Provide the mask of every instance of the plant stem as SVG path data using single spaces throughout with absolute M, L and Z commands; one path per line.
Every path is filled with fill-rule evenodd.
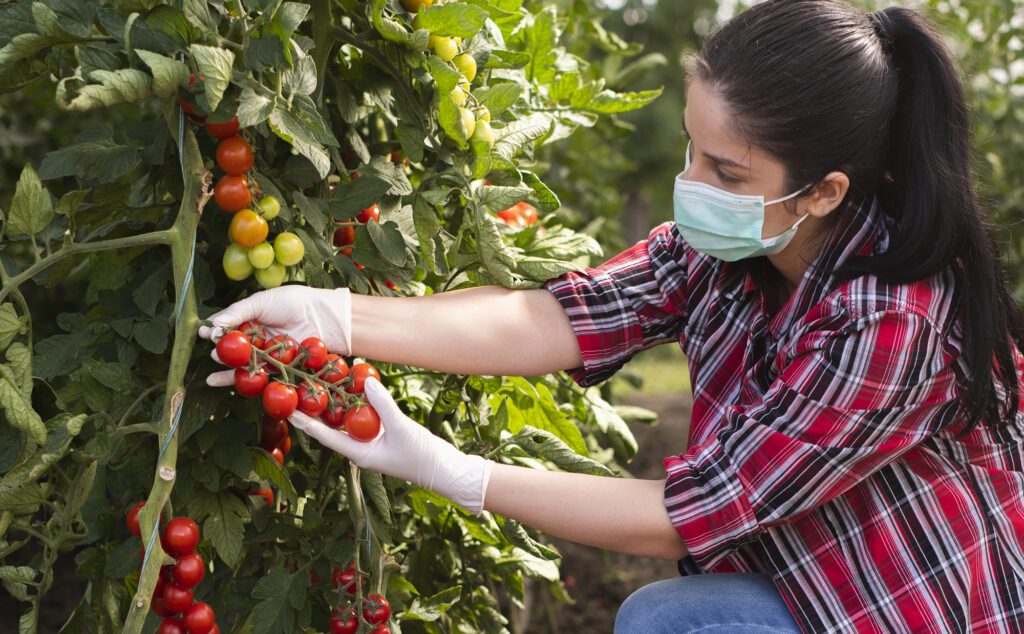
M 166 230 L 102 241 L 71 244 L 52 254 L 39 260 L 27 269 L 7 280 L 0 291 L 0 303 L 14 289 L 27 280 L 64 259 L 77 254 L 130 247 L 165 244 L 171 244 L 177 234 L 177 229 L 172 227 Z

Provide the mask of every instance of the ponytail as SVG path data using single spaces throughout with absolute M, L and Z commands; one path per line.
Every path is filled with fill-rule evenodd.
M 968 385 L 961 401 L 967 418 L 965 433 L 983 418 L 992 423 L 1012 417 L 1018 408 L 1019 391 L 1014 362 L 1013 344 L 1024 351 L 1024 321 L 1008 290 L 993 236 L 972 183 L 969 115 L 963 89 L 948 51 L 932 25 L 916 11 L 898 5 L 868 15 L 897 79 L 897 93 L 883 165 L 886 174 L 877 192 L 883 209 L 895 220 L 886 253 L 850 260 L 838 274 L 847 278 L 867 273 L 888 281 L 903 283 L 924 279 L 952 266 L 958 282 L 964 339 L 963 350 Z M 994 380 L 1001 384 L 1006 396 L 1000 399 Z

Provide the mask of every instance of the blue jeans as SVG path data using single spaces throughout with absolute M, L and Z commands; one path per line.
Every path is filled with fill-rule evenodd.
M 761 573 L 716 573 L 686 576 L 658 581 L 640 588 L 628 597 L 617 612 L 614 634 L 645 634 L 697 632 L 704 634 L 749 633 L 768 634 L 801 632 L 781 595 L 768 575 Z

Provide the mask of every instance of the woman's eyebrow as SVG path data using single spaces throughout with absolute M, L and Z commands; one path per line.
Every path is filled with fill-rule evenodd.
M 727 158 L 715 156 L 706 152 L 701 152 L 705 157 L 717 164 L 742 169 L 749 169 L 746 165 Z M 687 129 L 685 122 L 685 110 L 682 120 L 682 126 L 684 134 L 689 138 L 692 139 Z

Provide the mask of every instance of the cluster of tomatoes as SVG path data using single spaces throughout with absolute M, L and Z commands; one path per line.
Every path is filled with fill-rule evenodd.
M 369 441 L 376 437 L 380 429 L 380 420 L 375 410 L 361 398 L 367 377 L 381 378 L 377 370 L 369 363 L 359 363 L 350 368 L 343 358 L 328 351 L 323 341 L 316 337 L 309 337 L 298 343 L 286 334 L 270 336 L 262 325 L 254 321 L 248 321 L 219 339 L 216 345 L 218 359 L 235 370 L 235 387 L 237 392 L 247 398 L 261 396 L 264 410 L 271 419 L 285 419 L 297 410 L 313 417 L 319 416 L 326 424 L 335 429 L 343 428 L 356 440 Z M 279 454 L 271 454 L 282 463 L 286 451 L 279 446 Z M 270 375 L 283 372 L 283 380 L 270 380 Z M 281 442 L 291 443 L 286 430 Z
M 248 141 L 240 135 L 237 116 L 222 124 L 207 123 L 206 127 L 212 136 L 221 139 L 216 150 L 216 162 L 225 173 L 214 186 L 214 198 L 218 206 L 225 211 L 233 214 L 229 229 L 231 243 L 225 251 L 222 263 L 226 275 L 232 280 L 241 281 L 254 274 L 258 283 L 265 288 L 273 288 L 283 283 L 287 275 L 287 267 L 298 264 L 304 256 L 304 245 L 298 236 L 290 232 L 282 232 L 271 242 L 267 241 L 269 230 L 268 220 L 274 219 L 280 213 L 280 203 L 274 196 L 260 198 L 254 210 L 249 207 L 253 201 L 252 189 L 256 186 L 255 182 L 250 183 L 246 175 L 254 163 L 253 149 Z
M 485 105 L 477 103 L 471 94 L 471 85 L 477 73 L 477 62 L 470 52 L 462 50 L 462 38 L 430 35 L 428 41 L 428 49 L 443 61 L 453 65 L 460 75 L 460 79 L 449 95 L 459 110 L 461 127 L 464 137 L 472 141 L 480 141 L 485 143 L 488 149 L 493 145 L 494 137 L 490 122 L 490 113 Z M 411 0 L 402 4 L 409 11 L 415 14 L 412 23 L 413 29 L 421 30 L 420 7 L 428 8 L 433 3 L 420 0 Z M 475 107 L 467 107 L 467 102 L 472 102 Z
M 538 215 L 537 210 L 523 200 L 512 207 L 498 212 L 497 215 L 502 221 L 509 225 L 517 227 L 523 227 L 538 222 Z
M 391 629 L 386 625 L 391 615 L 391 607 L 386 598 L 378 593 L 368 595 L 363 599 L 362 616 L 364 621 L 375 627 L 369 634 L 391 634 Z M 360 574 L 356 569 L 354 563 L 350 562 L 345 569 L 335 568 L 332 572 L 332 581 L 336 588 L 344 591 L 350 595 L 355 595 L 357 588 L 356 578 L 360 587 L 365 585 L 366 577 Z M 355 634 L 359 627 L 359 620 L 357 612 L 352 607 L 346 607 L 340 610 L 334 610 L 330 620 L 331 634 Z M 320 580 L 314 578 L 314 583 Z
M 177 560 L 175 564 L 162 566 L 152 598 L 151 607 L 154 613 L 164 618 L 158 629 L 158 634 L 218 634 L 220 630 L 215 621 L 215 613 L 207 603 L 194 601 L 193 589 L 204 577 L 206 565 L 201 555 L 194 551 L 201 539 L 198 525 L 188 517 L 176 517 L 167 522 L 161 535 L 162 550 Z M 137 502 L 127 514 L 126 521 L 129 531 L 141 538 L 141 529 L 138 516 L 145 502 Z M 139 558 L 145 558 L 144 545 Z

